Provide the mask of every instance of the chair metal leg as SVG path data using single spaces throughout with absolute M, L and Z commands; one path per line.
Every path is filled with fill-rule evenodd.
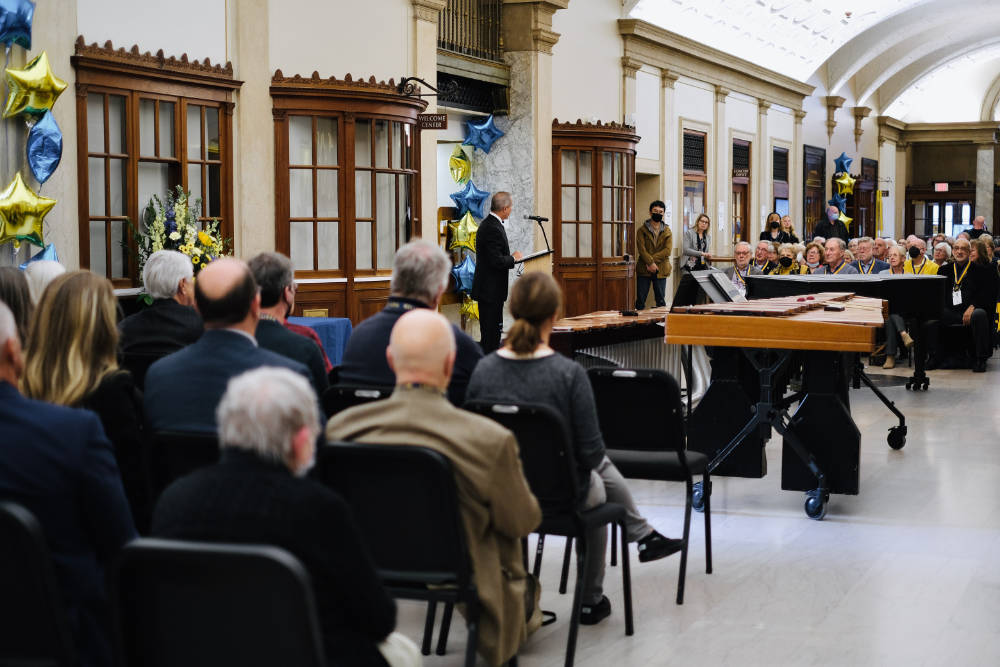
M 432 635 L 434 626 L 437 602 L 435 599 L 428 602 L 423 639 L 421 649 L 422 654 L 426 656 L 431 654 Z
M 468 601 L 466 606 L 468 639 L 466 648 L 465 663 L 465 667 L 475 667 L 476 661 L 476 652 L 478 640 L 479 622 L 479 618 L 480 612 L 478 600 L 473 599 Z
M 690 477 L 686 481 L 686 495 L 682 549 L 681 554 L 676 602 L 678 605 L 683 604 L 688 548 L 690 532 L 690 523 L 692 507 L 692 501 L 693 483 Z
M 565 594 L 567 589 L 567 583 L 572 549 L 573 537 L 567 537 L 565 545 L 563 562 L 559 587 L 559 594 Z
M 528 543 L 527 538 L 521 538 L 521 542 L 523 565 L 526 572 L 529 570 Z
M 543 554 L 545 535 L 543 534 L 538 534 L 538 537 L 536 547 L 534 564 L 532 572 L 537 579 L 540 576 L 541 560 Z
M 441 624 L 436 652 L 437 655 L 446 655 L 447 642 L 450 629 L 450 625 L 454 608 L 454 603 L 450 601 L 445 603 L 444 610 L 442 617 Z
M 611 549 L 610 566 L 615 567 L 617 564 L 617 548 L 618 526 L 613 523 L 609 525 L 611 532 Z M 623 528 L 622 532 L 623 542 L 625 538 L 625 533 Z
M 565 667 L 572 667 L 574 663 L 576 644 L 583 599 L 584 580 L 589 564 L 591 556 L 585 535 L 578 536 L 579 542 L 577 552 L 577 573 L 574 596 L 571 613 L 569 633 L 565 663 Z
M 623 537 L 621 541 L 621 555 L 623 583 L 625 614 L 626 635 L 631 637 L 634 633 L 631 582 L 628 546 L 628 542 L 624 537 L 626 533 L 625 522 L 619 524 Z M 612 527 L 614 530 L 614 523 Z
M 710 474 L 706 472 L 703 479 L 703 488 L 710 491 L 704 494 L 704 511 L 706 563 L 706 574 L 712 574 L 712 552 L 711 529 L 711 518 L 710 499 L 711 493 Z

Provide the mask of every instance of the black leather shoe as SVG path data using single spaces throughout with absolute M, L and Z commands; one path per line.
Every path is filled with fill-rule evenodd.
M 986 359 L 980 359 L 975 362 L 972 370 L 976 373 L 986 373 Z
M 581 606 L 580 625 L 594 625 L 611 615 L 611 608 L 610 601 L 606 596 L 602 596 L 601 600 L 597 604 L 591 605 L 585 605 Z
M 666 557 L 681 550 L 683 546 L 683 540 L 667 538 L 654 530 L 650 535 L 638 541 L 638 553 L 640 562 L 647 562 Z

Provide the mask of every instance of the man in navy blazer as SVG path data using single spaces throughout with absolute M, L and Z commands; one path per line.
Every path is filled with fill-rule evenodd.
M 44 531 L 81 665 L 89 667 L 112 665 L 110 611 L 106 591 L 105 574 L 120 548 L 136 535 L 113 450 L 96 415 L 89 411 L 58 406 L 24 398 L 16 387 L 24 366 L 13 316 L 5 304 L 0 302 L 0 475 L 0 499 L 16 502 L 34 514 Z
M 476 265 L 470 297 L 478 302 L 482 349 L 486 355 L 499 348 L 502 334 L 503 306 L 508 294 L 508 273 L 523 256 L 519 251 L 511 254 L 503 222 L 509 218 L 512 208 L 512 198 L 509 192 L 496 192 L 491 199 L 491 212 L 479 225 L 476 240 Z
M 259 317 L 261 296 L 246 262 L 232 258 L 221 258 L 214 261 L 201 271 L 195 285 L 196 304 L 204 322 L 205 332 L 198 341 L 155 362 L 148 370 L 145 381 L 144 406 L 147 421 L 152 431 L 216 432 L 216 408 L 226 388 L 229 379 L 248 370 L 263 366 L 274 366 L 288 368 L 311 380 L 310 372 L 303 364 L 259 347 L 254 336 Z

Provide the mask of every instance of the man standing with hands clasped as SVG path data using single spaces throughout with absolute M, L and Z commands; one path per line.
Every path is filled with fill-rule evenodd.
M 494 194 L 491 201 L 491 212 L 479 225 L 476 240 L 476 265 L 471 294 L 472 299 L 478 301 L 481 336 L 480 344 L 485 355 L 499 348 L 502 334 L 503 306 L 508 294 L 508 273 L 523 256 L 519 251 L 511 254 L 504 225 L 509 218 L 512 208 L 512 199 L 510 193 L 501 191 Z
M 636 241 L 638 260 L 636 270 L 637 285 L 635 310 L 644 310 L 649 289 L 652 285 L 656 307 L 665 306 L 665 282 L 671 272 L 670 255 L 672 244 L 672 233 L 663 220 L 666 205 L 661 201 L 655 200 L 649 206 L 650 216 L 636 231 Z

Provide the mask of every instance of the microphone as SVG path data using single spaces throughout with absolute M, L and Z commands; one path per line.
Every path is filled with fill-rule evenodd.
M 525 215 L 523 219 L 529 220 L 533 220 L 539 223 L 549 221 L 549 219 L 545 217 L 534 215 Z

